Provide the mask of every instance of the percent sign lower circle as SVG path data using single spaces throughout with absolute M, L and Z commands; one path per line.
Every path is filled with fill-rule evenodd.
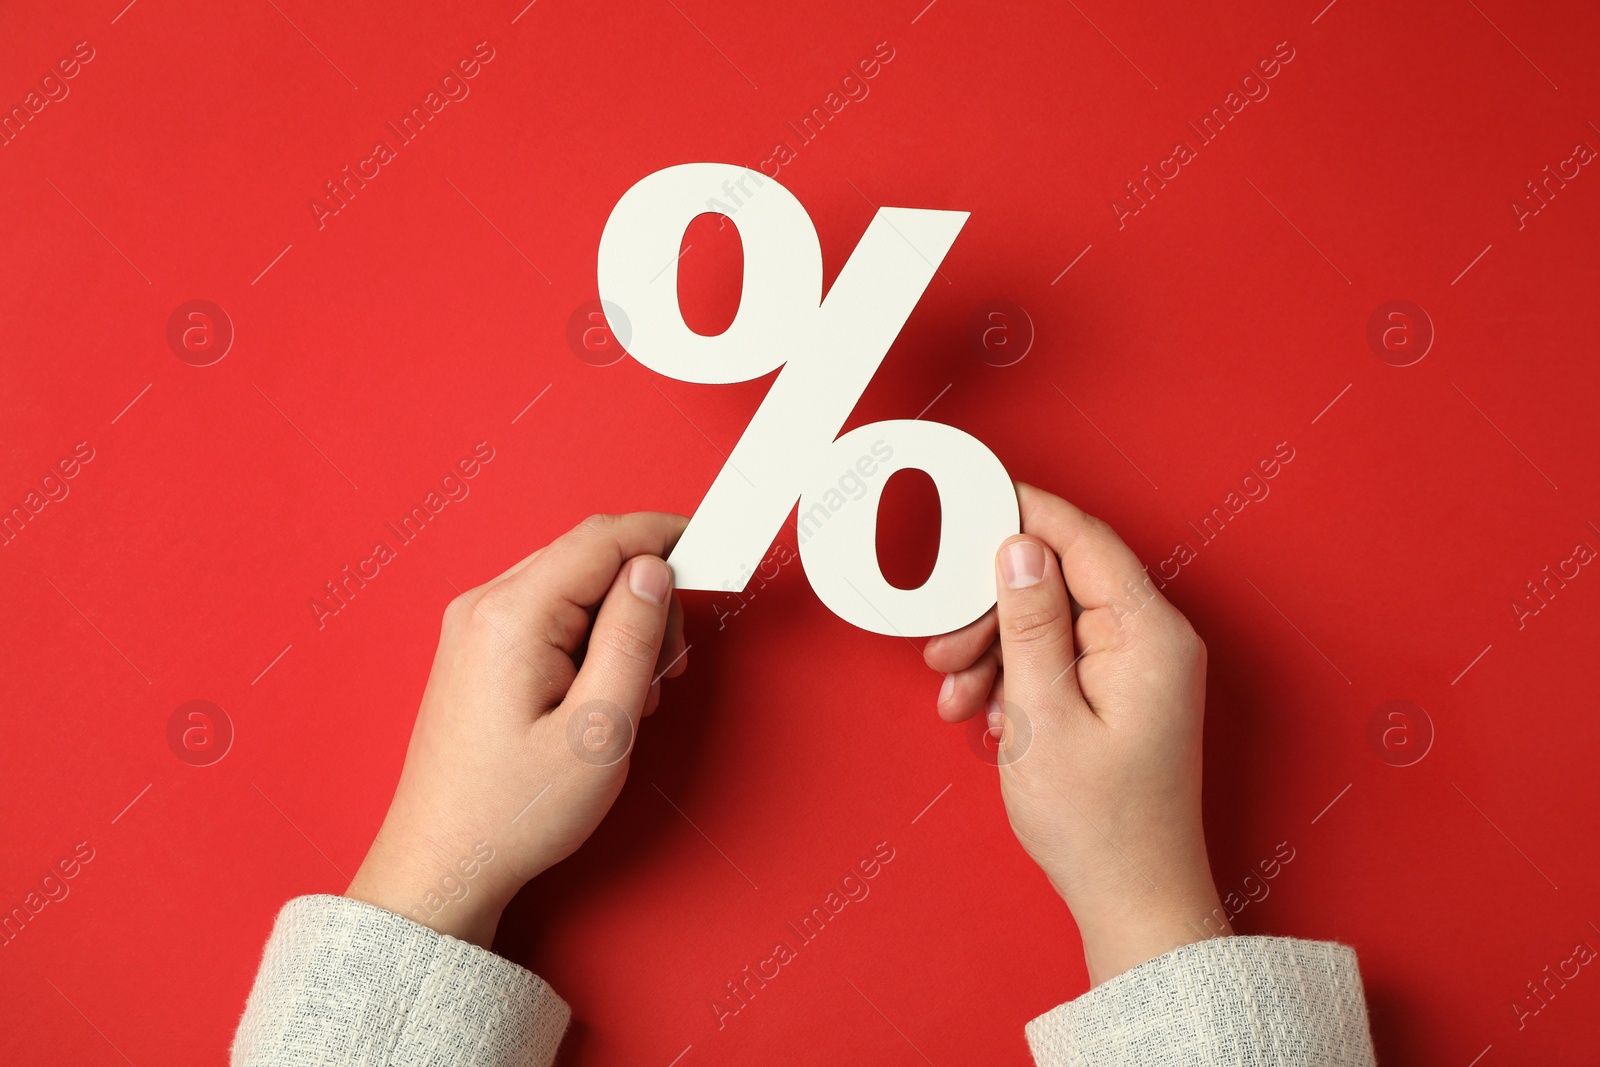
M 979 617 L 996 602 L 993 554 L 1020 527 L 1017 500 L 1006 468 L 984 443 L 952 426 L 913 419 L 875 423 L 838 435 L 969 216 L 965 212 L 881 207 L 823 299 L 821 250 L 815 227 L 800 201 L 774 179 L 730 164 L 689 163 L 656 171 L 630 188 L 613 209 L 600 240 L 597 274 L 600 300 L 625 312 L 633 331 L 627 352 L 650 370 L 687 383 L 724 384 L 751 380 L 783 368 L 705 496 L 670 557 L 678 589 L 738 591 L 768 549 L 798 499 L 802 517 L 815 510 L 823 520 L 800 545 L 801 562 L 814 589 L 827 608 L 856 627 L 887 635 L 924 636 L 955 630 Z M 730 211 L 745 253 L 739 312 L 724 332 L 711 336 L 696 334 L 685 324 L 677 298 L 677 259 L 687 225 L 700 214 Z M 877 505 L 890 473 L 909 468 L 927 472 L 940 492 L 942 521 L 939 554 L 929 579 L 916 589 L 897 589 L 883 578 L 876 556 Z M 835 512 L 816 503 L 879 438 L 893 447 L 893 459 L 865 497 Z

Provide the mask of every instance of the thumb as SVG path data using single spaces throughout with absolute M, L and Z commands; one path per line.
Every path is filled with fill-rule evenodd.
M 672 576 L 667 563 L 653 555 L 638 555 L 627 562 L 618 572 L 599 609 L 589 638 L 584 660 L 563 702 L 570 713 L 592 704 L 605 709 L 601 714 L 608 719 L 615 708 L 627 717 L 628 725 L 636 727 L 653 682 L 659 653 L 667 627 L 670 607 Z M 627 730 L 620 722 L 612 725 Z M 627 731 L 630 744 L 632 730 Z
M 1070 601 L 1057 558 L 1049 546 L 1034 536 L 1020 535 L 1007 540 L 997 552 L 998 626 L 1007 691 L 1012 699 L 1032 704 L 1047 704 L 1037 699 L 1049 693 L 1066 696 L 1083 703 L 1075 672 L 1070 671 L 1076 660 Z

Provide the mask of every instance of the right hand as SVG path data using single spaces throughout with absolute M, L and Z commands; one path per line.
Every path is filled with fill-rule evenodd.
M 1080 928 L 1089 975 L 1095 985 L 1181 945 L 1230 932 L 1210 873 L 1201 820 L 1201 764 L 1206 650 L 1186 619 L 1157 591 L 1135 556 L 1108 526 L 1058 497 L 1018 483 L 1023 533 L 1004 542 L 996 557 L 998 607 L 967 627 L 928 641 L 925 662 L 947 675 L 939 700 L 940 717 L 955 723 L 981 713 L 998 740 L 1000 786 L 1012 828 L 1020 842 L 1066 902 Z

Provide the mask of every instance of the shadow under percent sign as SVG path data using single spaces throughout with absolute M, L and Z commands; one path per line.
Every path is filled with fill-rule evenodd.
M 797 498 L 802 516 L 822 504 L 839 467 L 880 439 L 893 446 L 893 470 L 920 469 L 933 478 L 943 504 L 939 554 L 928 580 L 915 590 L 892 587 L 879 568 L 875 546 L 878 505 L 887 477 L 870 486 L 864 506 L 845 509 L 800 546 L 801 563 L 818 598 L 834 613 L 857 627 L 882 634 L 923 636 L 952 631 L 980 617 L 996 600 L 992 559 L 1002 541 L 1020 529 L 1018 507 L 1010 477 L 995 454 L 975 437 L 945 424 L 889 419 L 837 436 L 969 216 L 966 212 L 880 207 L 824 300 L 820 243 L 810 217 L 793 193 L 766 177 L 735 220 L 744 251 L 743 288 L 737 316 L 724 333 L 697 335 L 685 324 L 677 298 L 677 258 L 686 227 L 724 187 L 752 173 L 730 164 L 692 163 L 662 169 L 638 182 L 619 199 L 604 228 L 598 254 L 598 288 L 606 314 L 624 313 L 633 336 L 627 350 L 643 366 L 677 380 L 702 384 L 742 383 L 783 368 L 699 506 L 669 560 L 679 589 L 736 590 L 776 537 Z

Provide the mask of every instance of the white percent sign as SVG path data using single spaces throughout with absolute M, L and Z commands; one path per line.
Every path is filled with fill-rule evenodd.
M 661 169 L 632 186 L 614 206 L 598 246 L 598 289 L 609 316 L 621 310 L 632 332 L 627 351 L 650 370 L 684 382 L 719 385 L 750 380 L 783 368 L 705 496 L 669 559 L 679 589 L 740 590 L 798 501 L 802 517 L 820 506 L 827 520 L 799 545 L 802 565 L 816 594 L 833 613 L 857 627 L 882 634 L 929 635 L 951 631 L 981 616 L 996 601 L 993 556 L 1003 539 L 1019 530 L 1018 508 L 1010 477 L 994 453 L 973 436 L 945 424 L 890 419 L 837 436 L 969 216 L 967 212 L 880 207 L 824 299 L 820 243 L 809 215 L 793 194 L 770 178 L 731 164 L 692 163 Z M 709 337 L 690 330 L 678 306 L 677 259 L 687 225 L 728 187 L 753 178 L 757 189 L 733 219 L 744 249 L 743 289 L 736 317 L 724 332 Z M 938 556 L 927 582 L 915 589 L 897 589 L 883 577 L 876 554 L 877 507 L 890 473 L 907 468 L 925 471 L 938 487 L 942 516 Z M 844 470 L 881 438 L 893 448 L 892 459 L 862 498 L 834 512 L 818 503 Z

